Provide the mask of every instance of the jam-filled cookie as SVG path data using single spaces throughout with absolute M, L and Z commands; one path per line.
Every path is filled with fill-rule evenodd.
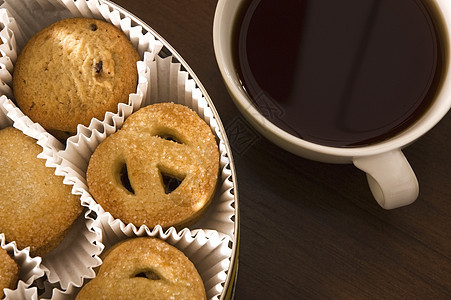
M 171 103 L 159 103 L 141 108 L 127 119 L 121 129 L 101 142 L 90 159 L 87 172 L 87 181 L 89 190 L 93 197 L 107 212 L 127 223 L 132 223 L 137 226 L 146 225 L 151 228 L 156 225 L 181 227 L 193 222 L 203 213 L 213 197 L 217 180 L 219 167 L 219 152 L 215 138 L 209 126 L 191 109 L 183 105 Z
M 206 299 L 206 292 L 201 277 L 193 264 L 181 251 L 167 243 L 156 238 L 143 237 L 126 240 L 112 247 L 106 254 L 95 278 L 82 288 L 76 299 L 133 299 Z
M 16 285 L 18 278 L 19 271 L 18 266 L 14 260 L 14 259 L 10 257 L 6 250 L 0 247 L 0 299 L 3 299 L 4 295 L 3 289 L 7 288 L 14 289 Z
M 136 92 L 137 82 L 137 71 L 136 62 L 140 59 L 137 51 L 122 31 L 113 25 L 103 21 L 87 18 L 72 18 L 59 21 L 45 28 L 36 34 L 29 40 L 19 56 L 14 68 L 13 83 L 14 95 L 20 109 L 34 121 L 39 123 L 50 132 L 59 137 L 76 133 L 77 124 L 89 125 L 90 120 L 94 117 L 102 120 L 106 111 L 116 112 L 118 103 L 128 101 L 129 94 Z
M 55 175 L 55 168 L 45 167 L 45 160 L 37 157 L 44 149 L 32 138 L 27 136 L 17 129 L 10 127 L 0 130 L 0 232 L 4 233 L 8 242 L 16 241 L 19 250 L 29 246 L 31 255 L 44 255 L 58 245 L 63 239 L 68 229 L 81 213 L 82 209 L 79 197 L 71 193 L 71 186 L 63 184 L 63 177 Z

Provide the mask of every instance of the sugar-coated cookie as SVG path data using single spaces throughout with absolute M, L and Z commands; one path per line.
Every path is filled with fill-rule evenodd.
M 180 250 L 165 242 L 156 238 L 141 237 L 127 240 L 116 245 L 108 251 L 97 273 L 96 277 L 83 287 L 77 296 L 77 300 L 86 299 L 168 299 L 183 300 L 206 299 L 206 293 L 201 277 L 193 264 Z
M 90 159 L 87 174 L 87 181 L 89 190 L 93 197 L 105 210 L 126 223 L 132 223 L 137 226 L 146 225 L 151 228 L 156 225 L 181 227 L 193 222 L 203 213 L 213 197 L 217 180 L 219 167 L 219 149 L 209 126 L 192 110 L 186 106 L 172 103 L 159 103 L 142 108 L 128 117 L 122 128 L 104 140 L 97 148 Z
M 18 266 L 12 257 L 10 257 L 6 250 L 0 247 L 0 299 L 3 299 L 4 295 L 3 289 L 7 288 L 14 289 L 17 283 L 19 271 Z
M 106 111 L 116 112 L 118 103 L 128 101 L 129 94 L 136 92 L 137 82 L 137 71 L 136 62 L 140 59 L 137 51 L 122 31 L 111 24 L 100 20 L 85 18 L 72 18 L 59 21 L 43 29 L 32 37 L 21 52 L 14 67 L 13 80 L 13 88 L 15 99 L 20 109 L 34 121 L 40 124 L 50 132 L 59 137 L 76 133 L 77 124 L 89 125 L 92 117 L 102 120 Z
M 71 186 L 63 184 L 63 177 L 55 175 L 55 168 L 45 167 L 45 160 L 37 157 L 44 149 L 32 138 L 27 136 L 17 129 L 10 127 L 0 130 L 0 232 L 4 233 L 8 242 L 16 241 L 19 250 L 29 246 L 31 255 L 44 255 L 58 245 L 64 237 L 68 229 L 81 213 L 82 209 L 79 197 L 71 193 Z

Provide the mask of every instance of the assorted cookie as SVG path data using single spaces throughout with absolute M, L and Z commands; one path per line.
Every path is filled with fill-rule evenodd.
M 141 108 L 127 119 L 120 130 L 105 139 L 96 149 L 90 159 L 87 174 L 87 181 L 89 190 L 93 197 L 105 210 L 126 223 L 132 223 L 136 226 L 146 225 L 151 228 L 157 225 L 164 227 L 182 227 L 196 220 L 205 210 L 213 197 L 218 176 L 219 164 L 219 152 L 215 138 L 207 124 L 191 109 L 183 105 L 171 103 L 158 103 Z
M 153 228 L 158 225 L 164 228 L 174 227 L 180 229 L 191 225 L 202 217 L 214 197 L 219 176 L 220 154 L 216 138 L 210 127 L 195 111 L 184 105 L 166 102 L 144 106 L 127 117 L 122 127 L 101 142 L 90 157 L 86 173 L 88 191 L 96 202 L 107 212 L 124 223 Z M 15 64 L 12 80 L 14 100 L 21 112 L 61 141 L 76 134 L 78 124 L 88 126 L 93 117 L 102 120 L 106 112 L 117 113 L 118 103 L 127 103 L 130 94 L 135 93 L 138 84 L 137 63 L 140 59 L 138 52 L 124 33 L 109 22 L 89 18 L 69 18 L 54 23 L 35 34 L 21 51 Z M 72 194 L 72 186 L 63 183 L 63 177 L 55 175 L 55 169 L 45 165 L 45 160 L 38 157 L 43 149 L 35 139 L 12 127 L 0 128 L 0 233 L 4 233 L 7 241 L 14 241 L 19 249 L 29 247 L 31 256 L 45 256 L 59 245 L 83 210 L 79 195 Z M 121 297 L 132 299 L 206 299 L 206 291 L 201 277 L 192 262 L 177 248 L 157 238 L 137 237 L 119 243 L 106 252 L 96 275 L 78 294 L 77 299 L 110 299 Z M 17 281 L 17 271 L 0 250 L 0 299 L 4 287 L 13 288 Z
M 100 267 L 95 278 L 85 285 L 78 294 L 76 299 L 188 299 L 206 299 L 206 293 L 202 279 L 192 262 L 179 250 L 166 242 L 156 238 L 140 237 L 123 241 L 110 248 L 104 255 L 103 263 Z
M 54 175 L 55 169 L 45 166 L 45 160 L 37 157 L 43 150 L 41 146 L 37 144 L 36 140 L 26 135 L 19 130 L 12 127 L 8 127 L 0 130 L 0 189 L 0 232 L 5 234 L 7 241 L 15 241 L 20 249 L 30 247 L 31 256 L 42 256 L 54 249 L 63 239 L 66 233 L 82 211 L 79 197 L 71 193 L 71 186 L 63 184 L 63 177 Z
M 4 288 L 14 289 L 17 283 L 18 279 L 19 272 L 19 268 L 17 264 L 12 257 L 8 254 L 6 250 L 0 247 L 0 299 L 3 299 L 4 295 Z
M 140 59 L 137 51 L 123 32 L 110 23 L 94 19 L 84 18 L 70 18 L 53 23 L 36 34 L 30 39 L 20 53 L 14 68 L 13 89 L 15 99 L 21 110 L 33 120 L 58 137 L 62 138 L 75 134 L 78 123 L 87 126 L 93 117 L 102 120 L 107 111 L 116 112 L 118 103 L 127 103 L 130 94 L 136 91 L 138 74 L 136 64 Z

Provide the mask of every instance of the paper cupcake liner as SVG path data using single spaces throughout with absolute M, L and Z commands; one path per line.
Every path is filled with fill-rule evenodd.
M 145 226 L 138 228 L 130 224 L 126 225 L 119 220 L 114 218 L 108 213 L 104 213 L 99 218 L 100 222 L 99 225 L 102 232 L 102 243 L 105 247 L 104 252 L 117 243 L 128 238 L 141 237 L 153 237 L 161 239 L 181 250 L 194 264 L 203 281 L 208 299 L 219 299 L 223 293 L 231 256 L 232 252 L 230 245 L 232 241 L 230 237 L 222 235 L 215 231 L 207 231 L 199 230 L 191 231 L 187 228 L 177 233 L 176 228 L 171 228 L 165 231 L 159 225 L 152 229 L 152 230 Z M 73 285 L 64 291 L 54 287 L 51 296 L 51 300 L 57 300 L 74 299 L 82 287 L 77 287 Z M 50 299 L 48 294 L 43 294 L 41 299 Z M 53 286 L 49 285 L 47 289 Z
M 89 210 L 85 210 L 83 214 L 84 218 L 77 219 L 64 241 L 54 250 L 44 258 L 42 267 L 46 274 L 46 279 L 38 282 L 41 292 L 40 299 L 58 299 L 58 295 L 71 295 L 88 280 L 95 277 L 95 273 L 94 269 L 101 264 L 100 254 L 104 248 L 102 241 L 102 234 L 99 221 L 96 214 Z
M 36 257 L 32 258 L 29 253 L 29 249 L 19 250 L 15 242 L 6 243 L 5 237 L 3 233 L 0 233 L 0 247 L 6 250 L 16 262 L 19 268 L 19 280 L 16 289 L 4 289 L 5 299 L 38 299 L 38 291 L 36 287 L 32 286 L 33 282 L 44 275 L 44 272 L 41 267 L 41 257 Z
M 84 278 L 93 278 L 95 274 L 93 268 L 98 266 L 101 262 L 97 255 L 102 251 L 103 247 L 101 243 L 101 232 L 97 230 L 98 226 L 94 226 L 96 221 L 90 215 L 90 211 L 87 208 L 74 223 L 69 230 L 63 241 L 53 250 L 42 258 L 41 268 L 47 276 L 47 280 L 51 283 L 58 283 L 64 290 L 71 285 L 75 285 L 82 286 Z M 40 125 L 33 122 L 18 109 L 12 101 L 1 95 L 0 100 L 0 120 L 1 128 L 12 126 L 20 130 L 25 134 L 37 140 L 36 142 L 44 149 L 37 157 L 45 160 L 46 167 L 55 168 L 55 176 L 66 176 L 65 172 L 61 171 L 60 163 L 61 159 L 58 154 L 64 147 L 58 140 L 44 130 Z M 64 184 L 67 184 L 66 180 L 62 180 Z
M 93 224 L 97 222 L 89 216 L 92 211 L 86 210 L 74 223 L 63 242 L 55 249 L 43 258 L 43 268 L 47 276 L 47 280 L 51 283 L 57 283 L 61 289 L 65 290 L 72 286 L 81 286 L 85 280 L 95 277 L 94 268 L 101 264 L 101 260 L 98 256 L 101 252 L 103 248 L 101 241 L 101 237 L 102 233 Z
M 13 63 L 17 58 L 17 50 L 16 40 L 13 29 L 17 29 L 17 27 L 14 19 L 9 16 L 6 9 L 0 9 L 0 42 L 1 40 L 0 49 L 0 94 L 11 98 L 13 94 L 12 91 L 12 81 Z
M 218 299 L 223 291 L 228 268 L 230 263 L 231 249 L 229 245 L 231 238 L 227 236 L 220 235 L 215 231 L 206 232 L 202 230 L 190 231 L 188 228 L 178 232 L 173 227 L 165 231 L 159 226 L 157 226 L 151 230 L 144 226 L 137 228 L 133 226 L 127 225 L 112 217 L 108 212 L 99 217 L 103 235 L 102 241 L 105 246 L 105 252 L 112 246 L 121 241 L 129 238 L 146 236 L 159 238 L 174 246 L 180 250 L 193 262 L 203 281 L 208 299 Z M 61 298 L 53 298 L 56 299 L 68 299 L 69 293 L 65 295 L 61 294 Z M 72 291 L 74 297 L 78 293 L 79 289 Z
M 142 63 L 146 65 L 143 75 L 149 83 L 150 91 L 142 94 L 147 96 L 141 100 L 143 106 L 158 102 L 173 101 L 171 102 L 187 105 L 197 112 L 210 126 L 218 139 L 220 154 L 220 173 L 217 191 L 205 214 L 199 222 L 189 227 L 214 230 L 233 237 L 234 231 L 234 224 L 233 220 L 234 212 L 234 197 L 231 191 L 234 184 L 230 181 L 231 173 L 229 166 L 229 161 L 225 145 L 217 123 L 205 99 L 199 89 L 195 87 L 193 80 L 189 79 L 188 72 L 180 70 L 180 63 L 173 63 L 173 57 L 162 58 L 158 56 L 153 60 L 147 59 L 147 55 Z M 103 209 L 98 205 L 88 192 L 85 176 L 90 157 L 98 145 L 106 138 L 120 129 L 126 118 L 140 107 L 131 100 L 130 105 L 121 105 L 117 114 L 107 113 L 104 122 L 93 119 L 89 127 L 79 126 L 79 130 L 77 135 L 68 139 L 66 149 L 60 152 L 62 159 L 62 165 L 68 173 L 67 180 L 74 183 L 74 193 L 81 195 L 82 204 L 99 213 L 104 213 Z
M 14 123 L 12 119 L 11 119 L 7 116 L 8 112 L 11 108 L 14 108 L 15 106 L 7 97 L 3 95 L 4 96 L 0 96 L 0 129 L 2 129 L 6 127 L 11 127 Z M 11 107 L 8 106 L 12 105 L 11 106 Z
M 40 30 L 49 25 L 56 19 L 63 19 L 71 16 L 70 12 L 65 9 L 63 4 L 58 0 L 51 0 L 41 1 L 43 0 L 29 1 L 4 0 L 0 8 L 5 9 L 10 17 L 14 19 L 17 27 L 13 28 L 18 49 L 19 50 L 23 48 L 30 37 L 32 36 Z

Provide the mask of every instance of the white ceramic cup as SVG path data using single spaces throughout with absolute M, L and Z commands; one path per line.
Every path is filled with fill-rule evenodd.
M 451 48 L 451 0 L 429 0 L 436 9 L 435 16 L 442 19 L 439 21 L 444 42 L 445 58 L 443 64 L 444 74 L 437 95 L 429 109 L 411 126 L 389 139 L 366 146 L 343 148 L 324 146 L 303 140 L 284 131 L 272 123 L 256 109 L 252 101 L 244 89 L 232 58 L 233 32 L 234 22 L 242 5 L 247 0 L 219 0 L 215 12 L 213 28 L 213 40 L 215 53 L 218 65 L 228 90 L 235 103 L 246 119 L 264 136 L 282 148 L 297 155 L 314 160 L 331 163 L 352 163 L 358 168 L 366 172 L 369 186 L 377 202 L 385 209 L 392 209 L 410 204 L 418 198 L 419 188 L 417 178 L 401 150 L 413 142 L 428 131 L 442 119 L 451 108 L 451 70 L 450 66 Z

